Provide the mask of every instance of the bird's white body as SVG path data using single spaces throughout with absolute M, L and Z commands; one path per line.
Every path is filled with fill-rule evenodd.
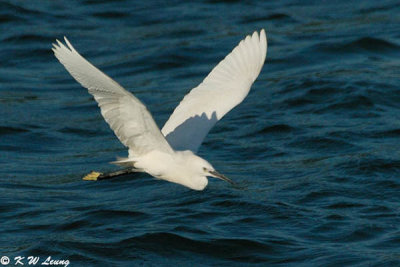
M 93 95 L 99 106 L 103 116 L 121 142 L 129 148 L 129 157 L 117 160 L 115 164 L 136 169 L 148 173 L 157 178 L 180 184 L 195 190 L 203 190 L 208 184 L 207 175 L 231 182 L 228 178 L 216 172 L 210 163 L 194 154 L 198 149 L 207 134 L 217 121 L 238 104 L 243 101 L 260 72 L 265 60 L 267 49 L 266 33 L 262 30 L 260 35 L 256 32 L 242 40 L 236 48 L 217 65 L 203 81 L 200 85 L 190 91 L 176 108 L 160 132 L 148 109 L 133 95 L 82 57 L 65 37 L 66 46 L 57 40 L 58 44 L 53 49 L 55 55 L 73 77 Z
M 195 190 L 202 190 L 207 186 L 208 182 L 206 176 L 209 175 L 203 168 L 207 170 L 213 170 L 213 167 L 208 162 L 197 156 L 190 151 L 175 151 L 172 153 L 161 152 L 157 150 L 154 150 L 136 159 L 137 160 L 134 164 L 134 167 L 148 173 L 154 177 L 175 183 L 180 184 Z

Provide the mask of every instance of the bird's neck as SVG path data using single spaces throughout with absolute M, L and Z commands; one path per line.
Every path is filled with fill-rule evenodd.
M 188 160 L 192 153 L 191 151 L 176 151 L 171 154 L 158 151 L 152 151 L 140 158 L 135 165 L 151 175 L 160 179 L 175 183 L 180 184 L 195 190 L 203 190 L 207 186 L 208 182 L 207 178 L 199 173 L 193 168 Z

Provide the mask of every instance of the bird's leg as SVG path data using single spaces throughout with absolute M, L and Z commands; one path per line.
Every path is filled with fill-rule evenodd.
M 124 175 L 136 172 L 138 172 L 138 170 L 134 168 L 128 168 L 130 169 L 125 169 L 113 172 L 107 173 L 102 173 L 94 171 L 93 171 L 84 177 L 83 176 L 83 180 L 94 181 L 99 180 L 103 180 L 113 178 Z

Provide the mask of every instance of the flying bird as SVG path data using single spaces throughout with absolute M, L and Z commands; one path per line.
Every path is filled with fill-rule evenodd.
M 208 184 L 208 177 L 214 177 L 233 183 L 230 179 L 216 171 L 210 163 L 196 154 L 204 138 L 217 121 L 233 108 L 244 100 L 262 68 L 266 57 L 267 49 L 267 41 L 265 31 L 261 29 L 260 33 L 256 32 L 242 40 L 208 75 L 200 84 L 189 92 L 175 109 L 164 126 L 160 131 L 148 109 L 141 101 L 108 76 L 94 66 L 79 54 L 65 36 L 65 45 L 57 39 L 52 49 L 56 57 L 77 82 L 86 88 L 97 102 L 103 117 L 118 138 L 128 149 L 128 158 L 119 158 L 113 163 L 126 168 L 113 175 L 117 175 L 132 172 L 145 172 L 156 178 L 179 184 L 195 190 L 203 190 Z M 95 177 L 102 174 L 94 173 Z

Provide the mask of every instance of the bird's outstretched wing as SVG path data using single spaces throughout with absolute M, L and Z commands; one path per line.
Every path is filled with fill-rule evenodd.
M 203 81 L 200 85 L 193 89 L 184 98 L 176 108 L 162 129 L 162 132 L 172 147 L 176 150 L 190 150 L 196 152 L 207 134 L 217 121 L 221 119 L 224 115 L 237 105 L 243 101 L 260 72 L 265 61 L 267 49 L 267 43 L 265 31 L 261 30 L 260 34 L 254 32 L 252 36 L 248 36 L 237 45 L 210 73 Z
M 130 157 L 136 157 L 146 153 L 154 149 L 167 152 L 172 154 L 172 149 L 160 131 L 146 107 L 134 96 L 109 77 L 83 58 L 65 38 L 66 46 L 57 40 L 57 44 L 53 44 L 53 50 L 56 57 L 64 66 L 71 75 L 84 87 L 88 89 L 89 93 L 93 95 L 101 110 L 101 114 L 122 143 L 129 148 L 129 153 Z

